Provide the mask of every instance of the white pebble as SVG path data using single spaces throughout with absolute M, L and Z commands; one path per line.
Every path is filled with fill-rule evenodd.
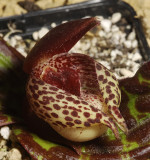
M 106 61 L 98 60 L 98 62 L 105 66 L 108 70 L 109 69 L 111 68 L 109 63 Z
M 12 47 L 15 47 L 17 43 L 16 39 L 13 37 L 11 38 L 9 43 L 10 43 Z
M 13 37 L 17 40 L 22 40 L 22 37 L 18 35 L 16 35 Z
M 127 66 L 130 67 L 132 66 L 132 61 L 131 60 L 127 60 L 126 63 Z
M 106 35 L 106 38 L 109 39 L 112 37 L 112 32 L 108 32 Z
M 135 31 L 132 31 L 128 36 L 128 38 L 126 39 L 133 41 L 136 37 Z
M 112 25 L 111 30 L 112 32 L 116 32 L 119 31 L 119 27 L 115 25 Z
M 142 55 L 141 57 L 140 53 L 137 52 L 133 55 L 132 60 L 135 61 L 141 61 L 142 59 Z
M 126 41 L 126 33 L 121 32 L 120 36 L 121 38 L 120 37 L 120 42 L 121 44 L 125 42 L 123 41 Z
M 104 18 L 105 17 L 98 15 L 100 16 L 96 16 L 96 19 L 98 19 L 98 21 L 102 21 Z
M 111 18 L 112 23 L 116 23 L 120 21 L 122 16 L 121 13 L 117 12 L 116 14 L 115 12 L 112 16 L 112 20 Z
M 130 42 L 132 41 L 127 40 L 125 41 L 124 42 L 124 46 L 127 48 L 131 48 L 132 43 Z
M 35 41 L 37 41 L 39 38 L 38 32 L 36 31 L 34 32 L 33 32 L 32 36 Z
M 139 69 L 140 65 L 139 63 L 133 62 L 132 63 L 132 70 L 134 73 Z
M 117 49 L 113 50 L 112 50 L 110 54 L 111 56 L 111 62 L 114 63 L 115 63 L 116 56 L 118 55 L 122 56 L 122 52 Z M 120 61 L 120 63 L 121 63 L 121 62 Z
M 2 151 L 4 150 L 0 148 L 1 149 L 0 152 L 0 160 L 5 160 L 5 158 L 7 154 L 7 152 L 6 151 Z
M 56 23 L 52 22 L 54 23 L 51 23 L 51 27 L 54 28 L 57 26 Z M 64 21 L 64 23 L 65 23 L 65 22 Z
M 109 52 L 106 48 L 105 50 L 102 51 L 104 52 L 100 53 L 104 55 L 102 56 L 109 56 L 110 53 Z
M 132 48 L 137 48 L 138 44 L 138 42 L 135 38 L 135 40 L 133 40 L 132 44 Z
M 116 51 L 114 50 L 112 50 L 110 54 L 112 58 L 113 56 L 115 58 L 117 55 Z
M 131 29 L 131 25 L 128 25 L 127 24 L 126 29 Z
M 133 76 L 133 72 L 130 71 L 130 70 L 124 68 L 120 69 L 120 71 L 121 75 L 129 77 Z
M 105 40 L 101 40 L 100 43 L 100 45 L 104 47 L 104 46 L 108 45 L 107 44 Z
M 95 36 L 94 39 L 93 37 L 91 41 L 92 45 L 92 46 L 96 46 L 97 40 L 97 38 Z
M 119 44 L 120 36 L 120 32 L 118 30 L 116 33 L 115 31 L 112 35 L 112 40 L 113 44 Z
M 128 55 L 128 59 L 132 60 L 133 54 L 133 53 L 128 52 L 127 55 Z
M 41 38 L 49 31 L 48 28 L 43 27 L 43 28 L 40 29 L 39 34 L 39 38 Z
M 21 154 L 19 150 L 15 148 L 11 149 L 8 153 L 8 159 L 11 160 L 21 160 L 22 158 Z
M 9 128 L 10 127 L 5 126 L 0 129 L 0 133 L 3 138 L 7 140 L 7 138 L 8 140 L 11 132 Z
M 25 48 L 23 48 L 19 47 L 21 48 L 17 48 L 15 49 L 19 52 L 25 57 L 27 56 L 27 54 L 24 49 Z
M 99 34 L 100 37 L 105 37 L 105 32 L 102 30 L 100 30 L 98 34 Z
M 101 22 L 101 26 L 105 32 L 110 32 L 111 26 L 112 24 L 110 20 L 108 19 L 103 19 Z
M 86 40 L 85 43 L 82 44 L 82 47 L 85 49 L 83 50 L 87 50 L 90 49 L 91 45 L 89 40 Z

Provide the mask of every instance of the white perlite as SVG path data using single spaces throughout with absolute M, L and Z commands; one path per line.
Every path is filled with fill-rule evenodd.
M 21 154 L 19 150 L 15 148 L 11 149 L 8 153 L 7 158 L 8 156 L 8 160 L 21 160 L 22 158 Z
M 110 20 L 108 19 L 103 19 L 101 22 L 101 26 L 105 32 L 110 32 L 111 26 L 112 24 Z
M 111 16 L 113 17 L 108 17 L 107 19 L 101 16 L 97 16 L 98 20 L 100 20 L 101 28 L 97 28 L 97 33 L 92 36 L 92 32 L 91 32 L 84 37 L 72 48 L 70 52 L 75 53 L 83 53 L 88 55 L 92 57 L 102 64 L 106 67 L 114 72 L 117 78 L 122 78 L 129 77 L 133 76 L 138 69 L 140 65 L 142 62 L 142 57 L 139 51 L 138 46 L 138 42 L 136 38 L 136 34 L 134 29 L 126 22 L 125 22 L 127 24 L 121 24 L 119 27 L 119 23 L 125 23 L 121 21 L 121 17 L 122 17 L 121 13 L 116 12 Z M 128 33 L 124 31 L 128 29 Z
M 8 126 L 5 126 L 0 129 L 0 134 L 3 138 L 7 140 L 7 138 L 8 140 L 11 132 Z
M 112 16 L 112 20 L 111 18 L 112 23 L 116 23 L 120 21 L 122 16 L 121 13 L 117 12 L 116 14 L 115 12 Z

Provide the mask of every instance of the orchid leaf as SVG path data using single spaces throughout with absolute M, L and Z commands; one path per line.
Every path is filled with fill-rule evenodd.
M 23 97 L 25 81 L 26 77 L 22 70 L 23 61 L 24 59 L 22 55 L 16 50 L 8 44 L 1 38 L 0 39 L 0 106 L 4 106 L 3 107 L 5 110 L 5 114 L 9 113 L 10 114 L 15 114 L 19 112 L 20 112 L 22 103 L 23 101 Z M 10 120 L 9 116 L 5 115 L 6 116 L 2 115 L 1 118 L 5 118 Z M 2 121 L 1 120 L 0 125 L 3 125 Z
M 16 122 L 15 118 L 7 114 L 5 114 L 5 113 L 1 106 L 0 107 L 0 127 L 7 125 L 12 124 Z
M 68 148 L 51 142 L 46 140 L 42 139 L 35 134 L 31 133 L 26 130 L 19 127 L 15 127 L 15 129 L 13 129 L 13 131 L 16 136 L 18 140 L 29 154 L 30 154 L 33 159 L 38 160 L 45 160 L 43 159 L 52 160 L 56 160 L 75 159 L 79 159 L 80 156 L 78 155 L 73 151 Z
M 24 58 L 17 50 L 12 47 L 0 37 L 0 74 L 5 73 L 9 70 L 14 71 L 17 75 L 18 73 L 16 72 L 22 69 L 20 68 L 23 63 Z M 16 69 L 19 68 L 19 70 Z

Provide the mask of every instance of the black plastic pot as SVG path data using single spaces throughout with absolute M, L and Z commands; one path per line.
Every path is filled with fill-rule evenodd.
M 46 27 L 50 28 L 50 24 L 54 21 L 57 25 L 58 24 L 62 23 L 62 21 L 66 21 L 83 18 L 83 17 L 88 16 L 94 16 L 101 15 L 105 17 L 109 17 L 111 15 L 116 12 L 121 12 L 123 17 L 127 20 L 130 25 L 135 29 L 137 35 L 138 43 L 139 41 L 140 52 L 143 58 L 143 60 L 148 60 L 150 57 L 150 50 L 146 39 L 143 30 L 142 26 L 139 19 L 137 18 L 136 13 L 132 7 L 128 4 L 122 1 L 116 0 L 92 0 L 86 2 L 72 5 L 55 8 L 44 10 L 34 12 L 18 16 L 15 16 L 3 18 L 0 19 L 0 32 L 2 33 L 6 33 L 9 31 L 7 25 L 9 23 L 13 23 L 15 24 L 17 29 L 19 29 L 23 31 L 22 33 L 19 33 L 22 37 L 27 38 L 31 37 L 31 36 L 33 32 L 38 30 L 42 27 Z

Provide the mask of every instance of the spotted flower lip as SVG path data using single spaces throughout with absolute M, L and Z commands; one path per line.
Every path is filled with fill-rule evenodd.
M 100 23 L 94 18 L 88 18 L 86 19 L 72 21 L 61 25 L 53 29 L 37 43 L 25 61 L 24 68 L 25 71 L 30 74 L 29 80 L 27 84 L 27 96 L 31 107 L 38 117 L 39 117 L 48 123 L 59 133 L 66 138 L 71 140 L 76 141 L 75 132 L 78 136 L 78 141 L 86 141 L 98 137 L 106 131 L 106 126 L 111 128 L 117 138 L 119 138 L 118 127 L 125 132 L 127 132 L 126 124 L 118 108 L 121 100 L 120 91 L 117 80 L 113 74 L 105 67 L 91 58 L 83 54 L 75 53 L 71 54 L 67 53 L 78 40 L 90 29 Z M 89 136 L 85 139 L 83 138 L 89 130 Z M 68 134 L 72 135 L 69 139 Z M 67 131 L 67 133 L 63 131 Z

